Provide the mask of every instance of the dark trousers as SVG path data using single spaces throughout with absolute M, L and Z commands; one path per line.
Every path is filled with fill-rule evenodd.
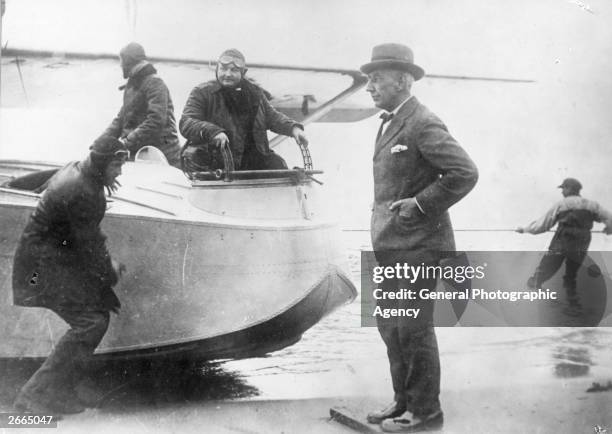
M 42 365 L 21 389 L 20 396 L 27 399 L 47 402 L 60 399 L 67 394 L 74 393 L 74 388 L 78 383 L 84 371 L 84 365 L 89 359 L 105 334 L 109 324 L 109 313 L 104 311 L 80 311 L 52 310 L 69 324 L 70 328 L 59 341 L 51 353 Z
M 563 278 L 563 285 L 569 297 L 576 297 L 576 280 L 578 271 L 582 264 L 586 256 L 591 239 L 590 230 L 560 226 L 555 233 L 549 247 L 549 251 L 543 257 L 534 274 L 533 278 L 536 288 L 540 288 L 542 284 L 549 279 L 557 272 L 564 262 L 566 265 L 565 274 Z
M 378 304 L 383 308 L 421 308 L 418 319 L 397 317 L 386 319 L 377 317 L 377 326 L 380 334 L 387 348 L 387 354 L 389 362 L 395 401 L 403 405 L 416 416 L 424 416 L 440 410 L 439 396 L 440 392 L 440 366 L 439 353 L 433 323 L 434 300 L 378 300 Z M 406 280 L 388 280 L 383 283 L 382 288 L 384 292 L 395 292 L 401 289 L 412 289 L 418 292 L 422 287 L 434 291 L 436 284 L 436 279 L 419 279 L 413 284 Z
M 268 155 L 264 156 L 256 149 L 255 145 L 247 147 L 243 155 L 239 170 L 272 170 L 287 169 L 287 165 L 284 159 L 280 156 L 272 151 Z
M 563 286 L 568 296 L 571 297 L 576 297 L 576 277 L 588 250 L 591 242 L 591 232 L 587 229 L 579 229 L 570 227 L 560 226 L 555 233 L 548 247 L 548 251 L 541 260 L 533 276 L 533 280 L 537 288 L 541 288 L 543 283 L 552 277 L 565 261 L 565 274 L 563 277 Z
M 181 151 L 182 169 L 188 172 L 213 171 L 219 169 L 225 169 L 224 161 L 220 150 L 211 148 L 210 146 L 204 145 L 197 146 L 187 142 Z M 240 163 L 234 159 L 235 170 L 274 170 L 287 169 L 288 167 L 284 159 L 279 155 L 271 151 L 265 156 L 260 153 L 255 147 L 255 145 L 250 145 L 245 150 Z
M 576 284 L 577 274 L 583 262 L 586 255 L 586 251 L 580 252 L 552 252 L 548 251 L 541 260 L 534 274 L 534 279 L 536 288 L 540 288 L 542 284 L 548 280 L 557 272 L 565 261 L 565 274 L 563 277 L 563 286 L 568 296 L 573 297 L 576 295 Z

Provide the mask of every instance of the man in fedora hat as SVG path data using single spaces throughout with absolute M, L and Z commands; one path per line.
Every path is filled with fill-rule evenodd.
M 528 281 L 528 286 L 540 289 L 542 284 L 553 276 L 565 261 L 565 274 L 563 278 L 563 284 L 569 304 L 574 307 L 580 307 L 579 299 L 576 290 L 576 279 L 578 271 L 585 258 L 591 239 L 591 231 L 594 221 L 605 223 L 604 233 L 612 234 L 612 214 L 594 201 L 581 197 L 580 192 L 582 185 L 576 178 L 565 178 L 559 187 L 564 198 L 553 205 L 544 216 L 526 226 L 517 228 L 515 232 L 522 233 L 540 234 L 547 231 L 557 224 L 557 229 L 547 251 L 533 275 Z
M 360 68 L 368 77 L 367 90 L 378 108 L 384 110 L 375 143 L 373 162 L 374 186 L 374 203 L 371 224 L 372 243 L 378 263 L 385 266 L 401 263 L 434 265 L 455 248 L 453 232 L 447 209 L 466 195 L 477 184 L 478 172 L 475 164 L 449 133 L 442 121 L 411 95 L 411 85 L 425 75 L 423 69 L 414 63 L 412 51 L 405 45 L 389 43 L 373 47 L 371 61 Z M 367 420 L 371 423 L 380 423 L 383 430 L 389 432 L 413 432 L 442 426 L 443 418 L 439 400 L 440 384 L 440 369 L 439 356 L 433 324 L 433 301 L 428 299 L 411 300 L 378 300 L 380 306 L 386 308 L 421 308 L 418 319 L 402 317 L 377 318 L 377 326 L 387 349 L 394 393 L 394 402 L 384 409 L 370 413 Z M 415 280 L 384 280 L 382 291 L 395 292 L 399 289 L 435 289 L 436 278 Z
M 179 123 L 180 132 L 187 140 L 181 156 L 186 171 L 204 171 L 222 169 L 224 164 L 219 152 L 222 147 L 228 147 L 231 151 L 236 170 L 245 170 L 286 169 L 287 165 L 282 157 L 276 154 L 270 149 L 267 136 L 267 130 L 294 138 L 299 145 L 307 146 L 308 142 L 303 126 L 276 110 L 269 102 L 265 91 L 246 77 L 247 69 L 244 55 L 236 49 L 229 49 L 221 53 L 217 63 L 215 80 L 200 84 L 193 89 L 188 99 Z

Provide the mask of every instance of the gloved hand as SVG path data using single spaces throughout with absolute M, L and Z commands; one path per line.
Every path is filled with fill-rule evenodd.
M 219 149 L 220 149 L 224 146 L 230 145 L 229 144 L 229 139 L 226 133 L 225 132 L 221 132 L 216 135 L 212 140 L 211 144 L 214 148 Z
M 111 186 L 106 186 L 106 190 L 109 197 L 110 196 L 114 193 L 116 193 L 118 189 L 121 185 L 117 179 L 116 178 Z
M 295 126 L 292 131 L 292 135 L 294 138 L 297 144 L 302 146 L 307 147 L 309 143 L 304 131 L 299 127 Z

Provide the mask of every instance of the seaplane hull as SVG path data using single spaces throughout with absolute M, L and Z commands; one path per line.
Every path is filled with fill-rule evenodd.
M 98 359 L 125 359 L 158 356 L 207 360 L 258 356 L 296 343 L 303 333 L 336 308 L 354 299 L 357 291 L 342 270 L 345 260 L 335 225 L 317 220 L 304 201 L 312 192 L 310 183 L 286 179 L 240 182 L 206 182 L 195 185 L 172 167 L 138 162 L 127 164 L 122 179 L 123 186 L 115 197 L 110 198 L 103 227 L 111 255 L 125 264 L 128 271 L 115 290 L 123 306 L 119 314 L 112 316 L 110 328 L 95 354 Z M 0 192 L 0 232 L 2 261 L 0 307 L 0 358 L 46 357 L 67 326 L 48 309 L 13 307 L 11 296 L 12 257 L 22 230 L 38 199 L 35 194 L 3 187 Z M 23 173 L 38 167 L 14 162 L 0 163 L 5 171 Z M 262 198 L 268 198 L 279 208 L 261 207 Z

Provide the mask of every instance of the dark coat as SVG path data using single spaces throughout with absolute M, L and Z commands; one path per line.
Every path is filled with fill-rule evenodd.
M 180 150 L 173 105 L 168 88 L 164 82 L 156 73 L 156 69 L 150 64 L 146 63 L 130 76 L 125 86 L 119 88 L 124 89 L 123 104 L 118 114 L 103 134 L 118 138 L 125 138 L 132 158 L 139 149 L 147 145 L 154 146 L 162 151 L 170 164 L 178 166 Z
M 398 250 L 409 251 L 417 261 L 438 261 L 441 253 L 455 250 L 454 237 L 450 219 L 447 209 L 466 195 L 476 184 L 478 176 L 477 168 L 468 155 L 449 133 L 442 121 L 425 107 L 413 96 L 404 104 L 376 143 L 373 160 L 374 190 L 375 200 L 371 223 L 372 244 L 375 251 Z M 400 215 L 398 208 L 391 212 L 388 207 L 396 200 L 415 197 L 423 212 L 417 211 L 408 216 Z
M 80 162 L 72 162 L 61 169 L 52 177 L 35 210 L 30 217 L 18 244 L 13 263 L 13 304 L 30 307 L 44 307 L 63 310 L 111 310 L 119 306 L 119 302 L 111 288 L 117 281 L 105 243 L 106 238 L 101 231 L 100 224 L 106 209 L 106 202 L 101 175 L 92 169 L 90 159 Z
M 241 167 L 242 158 L 247 145 L 244 141 L 244 135 L 239 132 L 240 128 L 236 120 L 230 112 L 221 91 L 222 87 L 217 81 L 212 81 L 198 85 L 193 89 L 188 99 L 179 123 L 180 132 L 190 143 L 196 145 L 201 144 L 205 146 L 210 143 L 215 136 L 221 132 L 226 132 L 230 141 L 230 147 L 236 167 Z M 276 133 L 288 136 L 292 135 L 293 126 L 302 126 L 278 111 L 270 104 L 262 89 L 254 84 L 248 83 L 255 96 L 253 100 L 255 117 L 253 123 L 252 138 L 257 149 L 262 156 L 267 156 L 271 153 L 266 130 L 271 130 Z

